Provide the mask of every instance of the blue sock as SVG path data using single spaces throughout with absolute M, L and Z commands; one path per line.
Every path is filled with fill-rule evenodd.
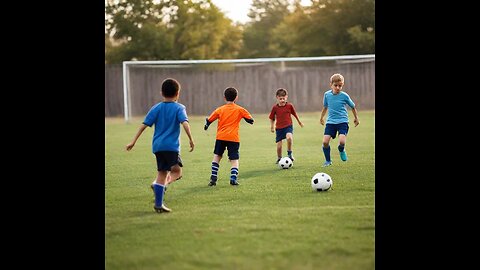
M 238 168 L 233 167 L 232 166 L 231 171 L 230 181 L 237 181 L 238 169 Z
M 287 149 L 287 154 L 290 158 L 292 155 L 292 151 L 288 151 Z
M 163 203 L 164 189 L 165 188 L 163 185 L 156 183 L 153 184 L 155 196 L 155 206 L 157 207 L 161 207 Z
M 330 154 L 330 149 L 331 149 L 329 145 L 327 148 L 323 147 L 323 151 L 325 156 L 326 161 L 331 161 Z
M 219 164 L 215 162 L 212 162 L 211 171 L 211 180 L 217 181 L 215 180 L 217 180 L 217 176 L 219 168 Z
M 338 150 L 341 152 L 343 152 L 345 147 L 345 145 L 339 144 L 338 146 Z

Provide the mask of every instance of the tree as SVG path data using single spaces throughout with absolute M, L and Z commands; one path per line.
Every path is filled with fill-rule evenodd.
M 153 1 L 131 0 L 121 1 L 108 0 L 105 10 L 106 54 L 106 63 L 118 63 L 122 61 L 129 60 L 196 59 L 221 58 L 236 56 L 240 49 L 237 44 L 241 44 L 241 29 L 231 23 L 210 0 L 187 0 Z
M 279 54 L 274 45 L 272 30 L 277 27 L 290 12 L 289 9 L 290 4 L 288 0 L 254 0 L 251 7 L 248 15 L 252 21 L 246 24 L 243 37 L 244 42 L 244 46 L 240 53 L 241 57 L 247 58 L 264 57 L 277 57 Z

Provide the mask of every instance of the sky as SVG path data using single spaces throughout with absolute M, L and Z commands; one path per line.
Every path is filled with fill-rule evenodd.
M 228 18 L 233 19 L 231 21 L 244 23 L 248 21 L 249 19 L 247 15 L 251 4 L 253 0 L 212 0 L 213 3 L 223 11 Z M 311 2 L 308 0 L 301 0 L 302 5 L 306 5 Z
M 252 2 L 252 0 L 238 0 L 234 1 L 230 0 L 212 0 L 213 3 L 223 11 L 228 18 L 232 19 L 233 20 L 231 21 L 244 23 L 248 21 L 248 11 Z

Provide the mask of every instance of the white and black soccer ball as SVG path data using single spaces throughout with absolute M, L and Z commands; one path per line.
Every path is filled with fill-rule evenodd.
M 318 172 L 320 173 L 317 173 L 312 177 L 311 182 L 312 189 L 315 191 L 325 191 L 329 190 L 332 186 L 333 185 L 333 181 L 331 177 L 327 174 L 323 172 Z
M 293 161 L 288 157 L 282 157 L 278 163 L 278 166 L 282 169 L 288 169 L 292 167 L 293 165 Z

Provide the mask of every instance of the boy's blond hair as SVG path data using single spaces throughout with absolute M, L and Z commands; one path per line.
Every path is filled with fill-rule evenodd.
M 330 79 L 330 83 L 333 84 L 335 82 L 344 82 L 344 78 L 343 75 L 342 75 L 338 73 L 334 74 L 333 74 Z

